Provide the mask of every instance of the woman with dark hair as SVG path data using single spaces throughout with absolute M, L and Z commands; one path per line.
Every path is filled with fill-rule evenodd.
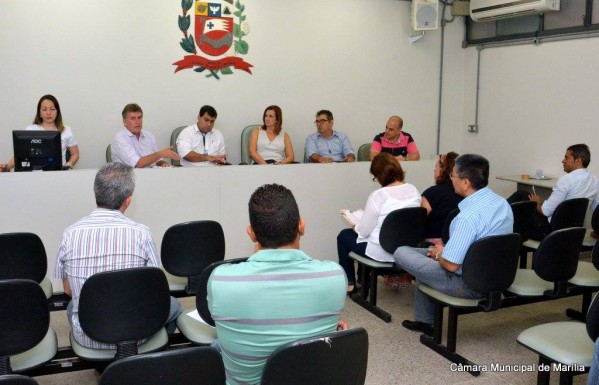
M 79 152 L 77 144 L 70 127 L 64 125 L 58 100 L 53 95 L 45 95 L 40 98 L 37 107 L 37 112 L 32 125 L 25 128 L 25 130 L 37 130 L 60 131 L 61 135 L 62 149 L 62 162 L 64 167 L 68 169 L 72 168 L 77 162 L 79 158 Z M 14 166 L 14 158 L 12 158 L 5 164 L 0 164 L 0 172 L 11 170 Z M 67 163 L 66 159 L 66 152 L 68 148 L 71 157 Z
M 427 211 L 428 216 L 426 225 L 425 234 L 426 238 L 433 240 L 441 238 L 442 229 L 445 221 L 450 212 L 458 207 L 458 203 L 464 198 L 456 194 L 450 179 L 450 175 L 453 169 L 458 154 L 454 152 L 449 152 L 446 154 L 440 154 L 435 167 L 434 174 L 435 184 L 424 191 L 422 195 L 422 205 Z
M 288 134 L 282 131 L 282 111 L 280 107 L 273 105 L 266 108 L 263 115 L 263 125 L 254 129 L 251 133 L 249 147 L 249 154 L 255 164 L 282 164 L 293 163 L 294 159 L 294 154 L 292 144 Z
M 372 192 L 368 198 L 362 217 L 353 229 L 345 229 L 340 232 L 337 238 L 337 243 L 339 262 L 346 272 L 348 283 L 348 294 L 356 290 L 355 270 L 353 260 L 348 257 L 351 251 L 378 261 L 393 262 L 393 257 L 380 246 L 379 235 L 382 224 L 386 216 L 391 212 L 398 209 L 409 207 L 417 207 L 421 205 L 421 197 L 416 187 L 404 181 L 405 174 L 400 164 L 395 157 L 388 153 L 380 153 L 372 159 L 370 172 L 382 187 Z

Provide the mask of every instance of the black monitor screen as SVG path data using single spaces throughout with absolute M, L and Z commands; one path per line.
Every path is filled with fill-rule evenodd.
M 39 171 L 62 170 L 62 157 L 61 134 L 59 131 L 25 130 L 15 130 L 13 133 L 13 143 L 15 167 L 15 171 Z

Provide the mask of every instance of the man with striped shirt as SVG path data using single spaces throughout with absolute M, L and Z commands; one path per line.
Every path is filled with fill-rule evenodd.
M 414 276 L 417 282 L 422 282 L 437 290 L 453 296 L 465 298 L 479 298 L 483 296 L 469 288 L 463 283 L 461 265 L 471 244 L 482 237 L 511 233 L 513 229 L 513 216 L 511 208 L 505 199 L 488 189 L 489 163 L 482 155 L 466 154 L 457 158 L 450 177 L 456 193 L 464 198 L 458 205 L 460 212 L 453 220 L 450 227 L 450 238 L 446 245 L 436 245 L 428 249 L 419 249 L 405 246 L 397 249 L 393 256 L 397 265 Z M 405 320 L 401 324 L 408 329 L 432 335 L 434 303 L 420 291 L 415 289 L 415 321 Z
M 348 328 L 347 324 L 339 318 L 345 302 L 347 282 L 343 269 L 336 262 L 315 260 L 299 250 L 299 239 L 304 234 L 305 222 L 300 218 L 298 207 L 291 191 L 283 186 L 273 184 L 260 187 L 252 194 L 249 204 L 250 225 L 246 228 L 250 238 L 256 245 L 256 252 L 246 262 L 220 266 L 215 269 L 208 282 L 208 306 L 215 321 L 219 345 L 225 366 L 228 385 L 240 385 L 259 384 L 266 359 L 280 346 L 300 339 Z
M 94 191 L 97 207 L 91 214 L 72 225 L 64 231 L 56 262 L 54 277 L 63 280 L 64 293 L 72 297 L 67 309 L 67 317 L 71 325 L 74 338 L 84 346 L 96 349 L 115 349 L 114 345 L 102 343 L 91 339 L 83 331 L 79 323 L 78 312 L 79 297 L 84 283 L 91 275 L 106 271 L 146 266 L 158 266 L 156 255 L 156 246 L 149 228 L 126 217 L 124 213 L 131 202 L 135 185 L 133 168 L 122 163 L 108 163 L 95 174 Z M 171 305 L 166 332 L 173 333 L 176 327 L 176 318 L 181 312 L 181 307 L 178 301 L 171 297 Z

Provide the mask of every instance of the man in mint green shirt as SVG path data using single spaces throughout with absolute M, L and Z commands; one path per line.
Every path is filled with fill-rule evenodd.
M 247 230 L 252 241 L 256 243 L 256 253 L 243 263 L 219 266 L 213 273 L 208 283 L 208 305 L 216 325 L 218 339 L 225 366 L 228 385 L 259 384 L 265 362 L 276 349 L 289 342 L 347 328 L 347 324 L 339 318 L 345 302 L 347 282 L 344 272 L 338 264 L 332 261 L 314 260 L 300 250 L 299 239 L 304 234 L 305 222 L 300 218 L 298 207 L 291 191 L 283 186 L 273 184 L 260 187 L 252 194 L 249 204 L 250 225 Z

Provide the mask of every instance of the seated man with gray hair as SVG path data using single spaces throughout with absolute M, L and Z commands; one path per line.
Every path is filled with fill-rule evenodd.
M 156 247 L 150 229 L 127 218 L 124 214 L 131 202 L 135 185 L 133 168 L 122 163 L 108 163 L 97 172 L 94 184 L 94 190 L 97 208 L 88 216 L 80 220 L 66 229 L 63 234 L 56 261 L 54 277 L 63 280 L 64 292 L 72 298 L 67 308 L 67 317 L 71 325 L 74 338 L 83 346 L 95 349 L 114 349 L 114 345 L 106 344 L 93 340 L 84 333 L 79 322 L 78 313 L 79 298 L 84 282 L 92 275 L 106 271 L 147 266 L 158 267 Z M 176 326 L 176 318 L 181 312 L 181 307 L 178 301 L 171 297 L 171 305 L 166 327 L 168 333 L 174 333 Z

